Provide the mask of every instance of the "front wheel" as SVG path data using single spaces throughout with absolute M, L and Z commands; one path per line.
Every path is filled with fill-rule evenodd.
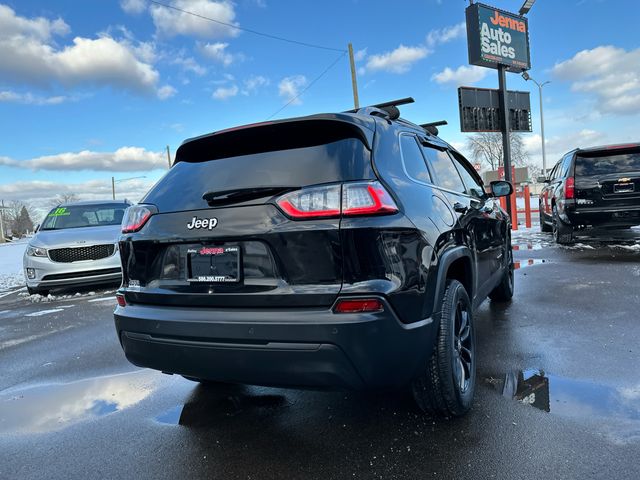
M 545 215 L 543 212 L 542 206 L 541 204 L 539 208 L 540 224 L 540 231 L 544 233 L 551 233 L 552 231 L 552 227 L 548 224 L 546 223 L 545 219 Z
M 475 334 L 473 324 L 473 314 L 469 297 L 464 287 L 458 280 L 447 280 L 444 296 L 437 341 L 430 359 L 424 370 L 412 383 L 412 391 L 414 399 L 422 411 L 436 417 L 451 417 L 464 415 L 471 407 L 475 390 L 476 377 L 475 344 Z
M 512 249 L 509 245 L 507 249 L 505 270 L 502 278 L 499 284 L 489 293 L 489 297 L 492 301 L 501 302 L 507 302 L 511 300 L 514 293 L 514 266 Z

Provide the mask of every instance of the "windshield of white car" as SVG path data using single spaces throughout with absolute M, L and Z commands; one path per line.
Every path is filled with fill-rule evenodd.
M 125 204 L 94 204 L 92 205 L 83 205 L 56 207 L 50 211 L 43 222 L 40 230 L 55 230 L 86 227 L 116 225 L 120 225 L 125 211 L 129 205 Z

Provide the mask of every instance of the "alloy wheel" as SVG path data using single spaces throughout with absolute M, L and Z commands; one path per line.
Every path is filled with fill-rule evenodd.
M 467 308 L 462 302 L 458 302 L 455 315 L 454 340 L 454 375 L 456 383 L 461 393 L 465 393 L 469 386 L 473 369 L 474 359 L 472 331 L 472 326 L 470 321 L 470 313 Z

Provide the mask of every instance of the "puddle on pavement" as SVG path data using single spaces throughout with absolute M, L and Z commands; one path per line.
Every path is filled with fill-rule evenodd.
M 542 250 L 543 248 L 544 247 L 540 244 L 527 243 L 523 243 L 519 244 L 513 244 L 511 248 L 515 251 L 534 250 Z
M 128 408 L 142 401 L 154 391 L 160 382 L 161 376 L 156 372 L 144 370 L 123 374 L 92 378 L 71 383 L 42 385 L 19 390 L 0 392 L 0 433 L 7 432 L 41 433 L 58 430 L 76 423 L 105 416 Z
M 640 440 L 640 416 L 640 383 L 631 387 L 617 387 L 578 380 L 547 374 L 540 370 L 520 370 L 506 374 L 504 379 L 488 377 L 484 380 L 507 397 L 549 413 L 566 417 L 596 419 L 628 424 L 633 423 L 633 428 L 626 430 L 627 441 L 631 437 L 636 441 Z
M 549 261 L 544 259 L 528 259 L 526 260 L 515 260 L 514 263 L 514 269 L 516 270 L 536 265 L 544 264 L 545 263 L 549 263 Z

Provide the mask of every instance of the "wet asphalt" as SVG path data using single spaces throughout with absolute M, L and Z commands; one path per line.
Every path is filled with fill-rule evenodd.
M 548 234 L 514 233 L 515 259 L 517 263 L 515 300 L 507 306 L 485 302 L 476 313 L 478 349 L 478 385 L 473 410 L 461 419 L 433 420 L 418 413 L 408 397 L 402 395 L 301 391 L 238 386 L 204 387 L 181 378 L 132 367 L 123 357 L 113 327 L 113 288 L 37 304 L 17 293 L 0 298 L 0 479 L 177 478 L 261 479 L 266 478 L 436 478 L 511 479 L 640 478 L 640 288 L 640 231 L 631 231 L 616 239 L 607 233 L 569 248 L 554 246 Z

